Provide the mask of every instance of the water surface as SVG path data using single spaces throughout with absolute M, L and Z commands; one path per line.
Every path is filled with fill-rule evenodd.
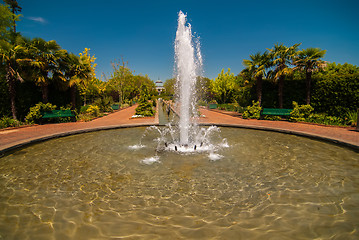
M 222 157 L 217 160 L 211 158 L 208 152 L 182 155 L 173 151 L 156 153 L 153 142 L 145 141 L 142 148 L 130 148 L 138 143 L 146 128 L 140 128 L 102 131 L 60 138 L 29 146 L 10 153 L 0 159 L 0 239 L 169 239 L 246 239 L 359 239 L 359 153 L 332 144 L 290 135 L 260 131 L 229 128 L 222 128 L 221 136 L 227 138 L 229 146 L 216 153 Z M 156 160 L 151 162 L 142 162 L 152 156 Z

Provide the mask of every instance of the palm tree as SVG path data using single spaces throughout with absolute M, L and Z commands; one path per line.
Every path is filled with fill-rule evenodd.
M 23 80 L 20 74 L 21 72 L 21 67 L 32 60 L 28 58 L 28 48 L 25 39 L 20 36 L 15 39 L 15 43 L 13 44 L 3 40 L 0 40 L 0 53 L 1 65 L 5 68 L 6 74 L 6 80 L 8 85 L 8 89 L 10 98 L 10 102 L 13 119 L 17 120 L 17 113 L 15 104 L 16 94 L 16 81 L 22 82 Z
M 262 85 L 263 77 L 266 73 L 266 69 L 270 66 L 269 55 L 267 51 L 266 50 L 263 54 L 259 53 L 259 52 L 253 55 L 250 55 L 250 60 L 246 60 L 246 59 L 243 60 L 243 64 L 250 75 L 252 77 L 255 79 L 257 87 L 257 97 L 259 104 L 259 106 L 261 106 L 262 98 Z
M 89 63 L 84 55 L 78 56 L 72 53 L 69 53 L 66 58 L 65 63 L 66 65 L 65 76 L 68 80 L 68 85 L 70 88 L 71 92 L 71 96 L 72 108 L 74 109 L 76 106 L 76 94 L 78 87 L 79 86 L 85 83 L 85 81 L 91 77 L 92 70 L 91 67 L 91 63 Z
M 13 32 L 16 33 L 16 16 L 15 14 L 19 12 L 21 12 L 22 9 L 18 4 L 16 0 L 4 0 L 5 3 L 9 5 L 13 14 Z
M 296 69 L 299 69 L 305 72 L 306 76 L 306 104 L 310 104 L 311 92 L 311 87 L 312 73 L 319 70 L 324 68 L 326 65 L 325 61 L 319 60 L 325 55 L 326 51 L 327 50 L 322 50 L 319 48 L 309 48 L 299 51 L 299 52 L 297 56 L 293 59 L 293 63 L 296 67 Z
M 299 44 L 295 44 L 291 47 L 287 47 L 282 44 L 278 45 L 279 44 L 275 44 L 274 48 L 270 49 L 267 49 L 270 51 L 273 61 L 273 65 L 275 68 L 272 73 L 274 80 L 277 81 L 278 79 L 278 94 L 279 108 L 283 108 L 283 93 L 284 81 L 286 76 L 291 74 L 292 73 L 292 69 L 290 67 L 292 60 L 295 56 L 297 52 L 297 49 L 300 44 L 299 42 Z
M 41 87 L 42 93 L 42 98 L 44 103 L 48 103 L 48 86 L 53 76 L 54 72 L 58 71 L 58 61 L 62 56 L 63 58 L 64 50 L 61 51 L 60 47 L 55 40 L 48 41 L 48 42 L 40 38 L 34 38 L 32 41 L 32 48 L 33 60 L 32 64 L 34 68 L 34 76 L 36 84 Z

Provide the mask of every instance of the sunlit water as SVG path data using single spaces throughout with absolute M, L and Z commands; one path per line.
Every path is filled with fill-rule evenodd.
M 228 141 L 228 148 L 214 153 L 223 157 L 211 159 L 208 152 L 193 154 L 182 154 L 172 151 L 156 152 L 154 148 L 146 146 L 130 148 L 138 143 L 138 138 L 144 134 L 145 128 L 137 128 L 96 132 L 55 139 L 20 149 L 0 159 L 0 239 L 109 239 L 113 238 L 144 239 L 339 239 L 359 239 L 359 153 L 338 146 L 304 138 L 283 134 L 231 128 L 221 128 L 221 133 Z

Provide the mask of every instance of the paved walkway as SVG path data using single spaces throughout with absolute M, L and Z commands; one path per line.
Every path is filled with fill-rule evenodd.
M 154 125 L 158 124 L 158 116 L 150 118 L 143 118 L 131 119 L 135 112 L 136 105 L 133 106 L 116 112 L 89 122 L 75 122 L 54 124 L 38 125 L 27 127 L 0 131 L 0 152 L 1 152 L 31 143 L 61 136 L 91 131 L 134 126 Z M 233 126 L 265 130 L 272 130 L 281 132 L 292 133 L 299 135 L 313 137 L 340 143 L 354 148 L 359 149 L 359 133 L 352 128 L 330 127 L 299 123 L 294 123 L 283 121 L 247 120 L 237 117 L 201 108 L 200 111 L 205 117 L 200 119 L 200 123 L 227 126 Z
M 234 126 L 246 128 L 266 130 L 271 130 L 281 132 L 294 134 L 303 136 L 316 138 L 336 143 L 340 143 L 359 150 L 359 132 L 355 131 L 355 128 L 330 126 L 317 125 L 306 123 L 296 123 L 284 121 L 271 121 L 265 120 L 243 119 L 237 116 L 232 116 L 225 114 L 220 113 L 216 111 L 212 111 L 202 108 L 204 109 L 200 109 L 201 113 L 206 117 L 199 119 L 201 123 L 218 125 L 227 126 Z
M 135 126 L 150 125 L 158 124 L 158 116 L 150 118 L 131 118 L 135 113 L 135 109 L 138 105 L 135 105 L 128 108 L 120 110 L 108 115 L 89 122 L 73 122 L 53 124 L 37 125 L 21 128 L 0 131 L 0 152 L 4 152 L 6 150 L 14 148 L 34 142 L 45 140 L 56 137 L 97 130 L 102 130 L 116 128 Z

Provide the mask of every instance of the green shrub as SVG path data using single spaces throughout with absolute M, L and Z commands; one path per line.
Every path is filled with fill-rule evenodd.
M 283 119 L 279 116 L 277 116 L 265 115 L 264 118 L 265 120 L 278 121 L 282 120 Z
M 197 103 L 198 106 L 207 106 L 207 103 L 203 100 L 199 100 Z
M 313 84 L 312 103 L 316 111 L 339 117 L 341 117 L 346 113 L 352 111 L 356 111 L 359 106 L 359 73 L 353 74 L 337 74 L 325 75 L 320 79 Z
M 112 106 L 113 102 L 113 100 L 111 96 L 107 96 L 109 97 L 105 97 L 99 98 L 95 100 L 93 105 L 94 105 L 98 106 L 100 111 L 105 112 L 113 112 Z
M 126 108 L 130 106 L 131 105 L 127 103 L 123 103 L 122 105 L 121 103 L 121 108 Z
M 81 106 L 80 110 L 80 114 L 86 113 L 87 109 L 92 105 L 84 105 L 86 106 Z
M 47 103 L 45 104 L 41 102 L 30 108 L 29 112 L 26 116 L 25 119 L 26 123 L 30 124 L 39 123 L 43 115 L 42 116 L 42 112 L 55 110 L 56 109 L 56 105 L 52 105 L 51 103 Z
M 347 124 L 352 126 L 355 127 L 357 125 L 358 113 L 357 111 L 351 111 L 347 113 L 346 118 Z
M 136 109 L 136 115 L 149 116 L 153 116 L 155 111 L 154 111 L 152 107 L 152 103 L 148 101 L 144 101 L 146 102 L 140 102 L 139 105 Z
M 260 114 L 262 109 L 259 104 L 259 102 L 252 101 L 252 106 L 248 106 L 244 112 L 243 111 L 242 117 L 245 119 L 260 119 Z
M 94 117 L 98 117 L 100 113 L 100 109 L 99 106 L 95 105 L 89 105 L 89 106 L 86 111 L 86 113 Z
M 328 116 L 324 113 L 321 113 L 317 114 L 311 114 L 306 120 L 306 122 L 310 122 L 320 124 L 329 125 L 346 126 L 345 121 L 344 119 L 338 117 L 332 116 Z
M 305 121 L 310 115 L 314 110 L 314 108 L 309 105 L 298 105 L 298 103 L 294 101 L 293 102 L 293 110 L 290 114 L 290 118 L 289 120 L 294 122 Z
M 0 129 L 4 128 L 13 127 L 17 127 L 23 124 L 20 121 L 16 120 L 12 119 L 14 118 L 6 117 L 4 115 L 4 117 L 0 119 Z
M 147 90 L 148 89 L 143 86 L 141 86 L 141 93 L 139 101 L 139 104 L 136 109 L 136 115 L 147 116 L 153 116 L 155 112 L 153 108 L 153 104 L 150 100 L 150 97 Z

